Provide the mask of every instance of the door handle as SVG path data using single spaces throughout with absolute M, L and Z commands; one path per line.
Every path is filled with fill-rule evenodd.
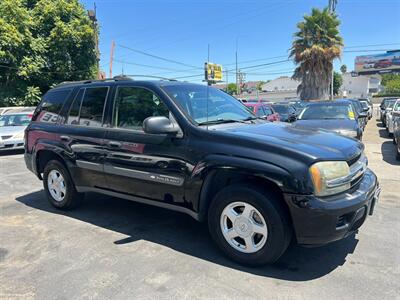
M 63 142 L 64 141 L 68 142 L 72 139 L 70 137 L 65 135 L 61 135 L 60 138 Z
M 119 148 L 123 145 L 119 142 L 113 141 L 109 141 L 111 142 L 108 142 L 108 145 L 111 147 L 115 148 Z

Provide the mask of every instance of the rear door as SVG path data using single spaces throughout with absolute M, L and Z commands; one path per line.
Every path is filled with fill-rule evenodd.
M 147 117 L 156 116 L 165 116 L 174 121 L 173 117 L 166 105 L 156 93 L 149 89 L 136 86 L 125 85 L 117 87 L 112 108 L 112 125 L 107 131 L 105 145 L 106 153 L 105 170 L 108 187 L 117 192 L 143 197 L 149 199 L 168 202 L 184 202 L 184 182 L 188 175 L 188 168 L 183 158 L 186 152 L 186 139 L 182 136 L 171 136 L 145 133 L 142 128 L 143 122 Z
M 81 87 L 74 98 L 67 110 L 65 119 L 59 127 L 59 131 L 60 139 L 69 153 L 69 159 L 71 163 L 70 168 L 75 184 L 80 187 L 89 187 L 106 188 L 106 183 L 104 173 L 104 137 L 106 132 L 103 123 L 103 117 L 105 104 L 110 91 L 110 86 L 97 86 L 95 87 Z

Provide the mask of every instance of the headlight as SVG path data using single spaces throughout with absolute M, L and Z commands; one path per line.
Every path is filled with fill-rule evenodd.
M 350 181 L 347 179 L 350 174 L 350 169 L 346 161 L 326 161 L 316 163 L 310 167 L 309 171 L 313 182 L 314 188 L 314 192 L 316 196 L 326 196 L 336 194 L 350 189 Z
M 24 131 L 21 131 L 23 132 L 18 133 L 12 137 L 15 139 L 24 139 Z
M 358 134 L 357 131 L 353 130 L 339 130 L 338 133 L 345 136 L 349 137 L 356 138 Z

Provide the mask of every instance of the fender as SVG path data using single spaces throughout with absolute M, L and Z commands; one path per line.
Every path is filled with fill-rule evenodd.
M 31 154 L 27 155 L 31 155 L 32 169 L 33 173 L 36 174 L 39 179 L 42 180 L 42 176 L 38 170 L 39 164 L 38 157 L 38 153 L 39 153 L 44 150 L 49 151 L 50 151 L 61 158 L 66 164 L 70 164 L 72 162 L 67 158 L 71 158 L 71 154 L 68 153 L 68 151 L 62 143 L 54 140 L 48 139 L 40 139 L 33 145 Z
M 248 175 L 268 180 L 276 184 L 284 193 L 302 192 L 307 193 L 307 189 L 302 181 L 297 179 L 287 170 L 274 164 L 258 160 L 241 157 L 223 155 L 219 154 L 213 154 L 208 156 L 198 163 L 193 170 L 187 185 L 192 187 L 187 190 L 187 197 L 192 200 L 194 210 L 199 212 L 200 216 L 204 216 L 204 210 L 211 199 L 207 199 L 207 194 L 208 190 L 219 171 L 225 171 L 234 172 L 243 175 Z

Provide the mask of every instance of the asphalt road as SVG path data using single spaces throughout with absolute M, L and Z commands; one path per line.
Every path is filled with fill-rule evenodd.
M 366 130 L 364 141 L 371 168 L 377 173 L 382 187 L 381 198 L 372 217 L 368 218 L 358 234 L 341 241 L 319 248 L 304 248 L 293 245 L 276 265 L 259 268 L 246 268 L 227 260 L 212 243 L 205 226 L 182 214 L 118 199 L 91 194 L 78 210 L 67 212 L 57 211 L 48 204 L 43 193 L 41 182 L 25 169 L 22 153 L 0 153 L 0 299 L 133 299 L 254 299 L 400 299 L 400 192 L 400 164 L 394 160 L 395 150 L 384 129 L 377 126 L 375 120 L 371 120 Z

